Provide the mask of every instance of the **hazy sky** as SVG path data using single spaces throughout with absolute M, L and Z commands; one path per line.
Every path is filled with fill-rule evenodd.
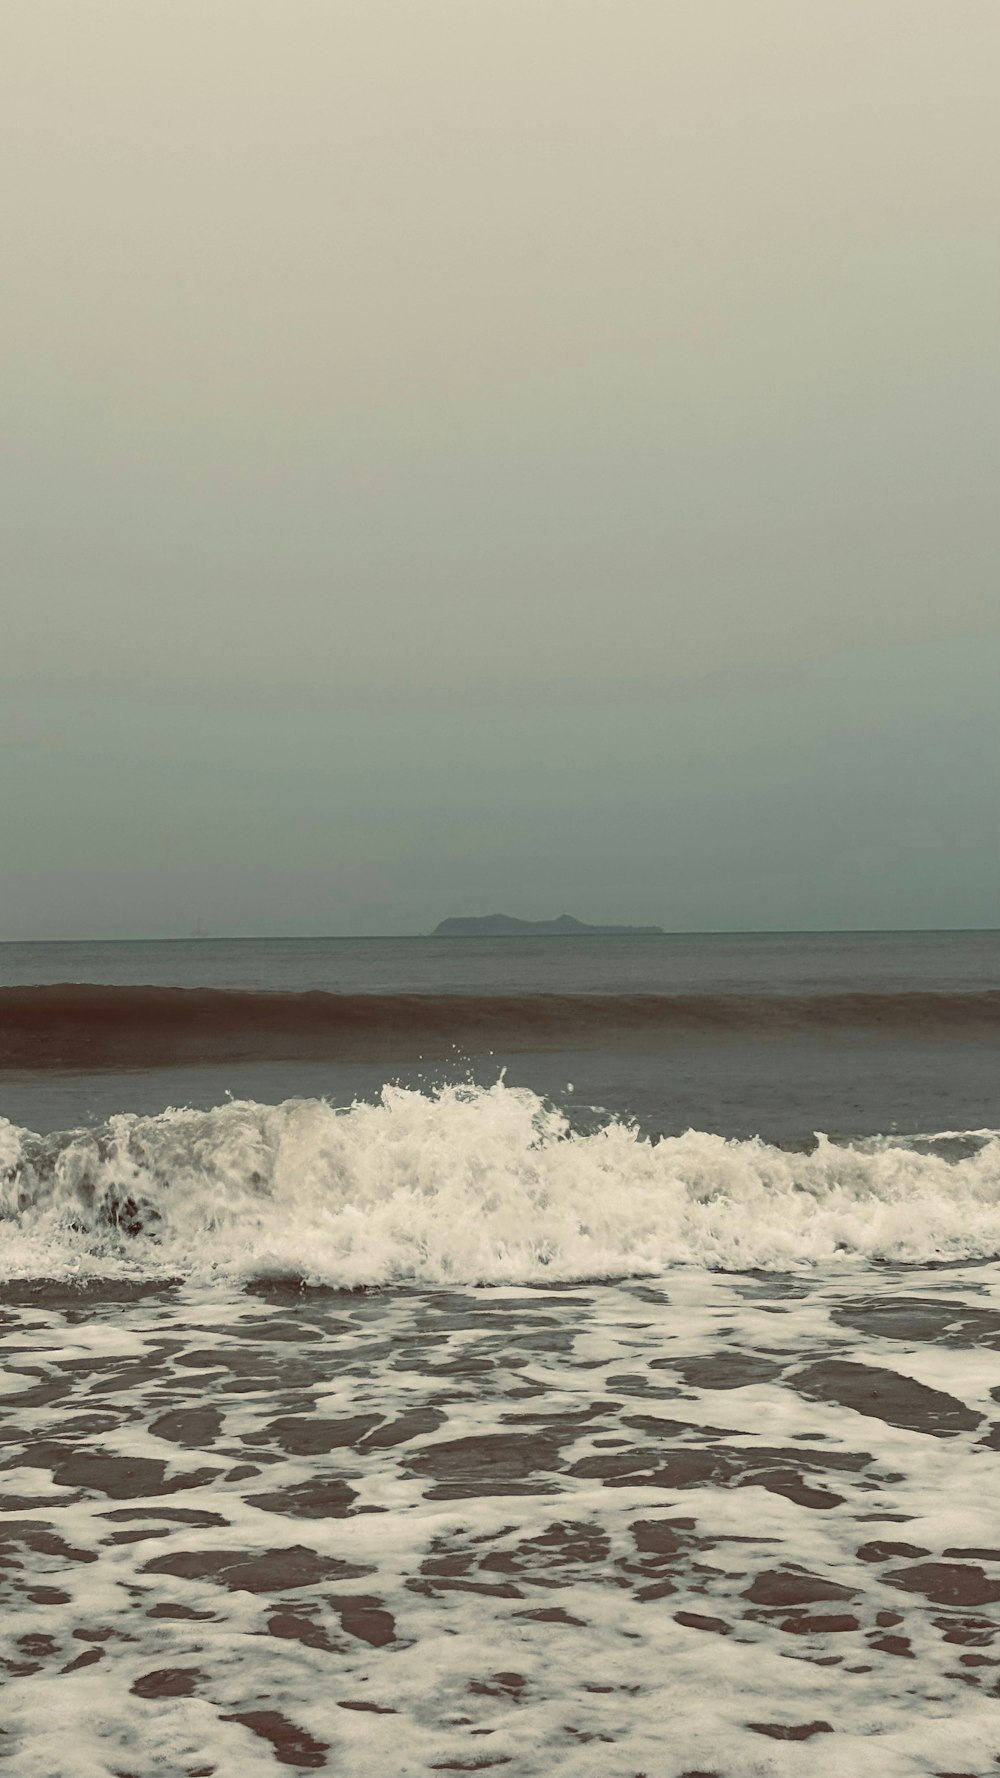
M 1000 924 L 998 150 L 1000 11 L 995 0 L 80 0 L 8 0 L 0 17 L 2 600 L 0 632 L 0 937 L 217 932 L 407 931 L 457 912 L 559 913 L 690 927 Z

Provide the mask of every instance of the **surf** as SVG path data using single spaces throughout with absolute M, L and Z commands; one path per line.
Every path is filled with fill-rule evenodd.
M 99 1126 L 43 1135 L 0 1121 L 0 1277 L 173 1277 L 210 1282 L 287 1276 L 336 1287 L 546 1284 L 658 1274 L 682 1265 L 736 1271 L 793 1271 L 826 1265 L 925 1264 L 984 1259 L 1000 1253 L 1000 1132 L 985 1131 L 840 1143 L 819 1135 L 811 1152 L 790 1152 L 759 1139 L 736 1141 L 702 1130 L 653 1139 L 619 1119 L 583 1132 L 533 1091 L 500 1082 L 489 1087 L 447 1086 L 430 1093 L 387 1085 L 377 1100 L 338 1107 L 322 1099 L 296 1099 L 275 1105 L 233 1100 L 207 1111 L 176 1107 L 153 1117 L 120 1113 Z

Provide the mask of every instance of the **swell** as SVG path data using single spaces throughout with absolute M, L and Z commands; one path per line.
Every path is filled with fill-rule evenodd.
M 0 988 L 0 1068 L 144 1067 L 196 1061 L 396 1059 L 409 1055 L 446 1056 L 453 1047 L 522 1049 L 589 1046 L 607 1041 L 657 1043 L 699 1035 L 827 1033 L 866 1031 L 929 1036 L 938 1033 L 988 1036 L 1000 1030 L 1000 990 L 962 991 L 845 992 L 808 995 L 614 994 L 447 995 L 260 991 L 175 987 L 61 984 Z

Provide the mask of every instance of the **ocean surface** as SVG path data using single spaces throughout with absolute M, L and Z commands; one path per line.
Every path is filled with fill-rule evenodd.
M 1000 933 L 578 938 L 225 941 L 0 946 L 0 1575 L 0 1759 L 17 1778 L 228 1778 L 289 1768 L 383 1778 L 502 1769 L 529 1778 L 986 1777 L 1000 1758 Z

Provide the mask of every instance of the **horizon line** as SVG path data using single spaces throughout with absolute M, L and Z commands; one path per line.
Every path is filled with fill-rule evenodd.
M 666 928 L 623 928 L 619 932 L 534 933 L 530 932 L 442 934 L 431 931 L 392 933 L 379 932 L 286 934 L 278 933 L 239 933 L 171 934 L 107 937 L 86 936 L 33 938 L 0 938 L 0 945 L 167 944 L 350 942 L 377 940 L 385 942 L 405 942 L 417 939 L 479 939 L 490 942 L 502 938 L 593 938 L 610 937 L 665 938 L 694 937 L 782 937 L 863 936 L 920 934 L 937 935 L 957 933 L 1000 934 L 1000 926 L 959 925 L 949 926 L 798 927 Z

